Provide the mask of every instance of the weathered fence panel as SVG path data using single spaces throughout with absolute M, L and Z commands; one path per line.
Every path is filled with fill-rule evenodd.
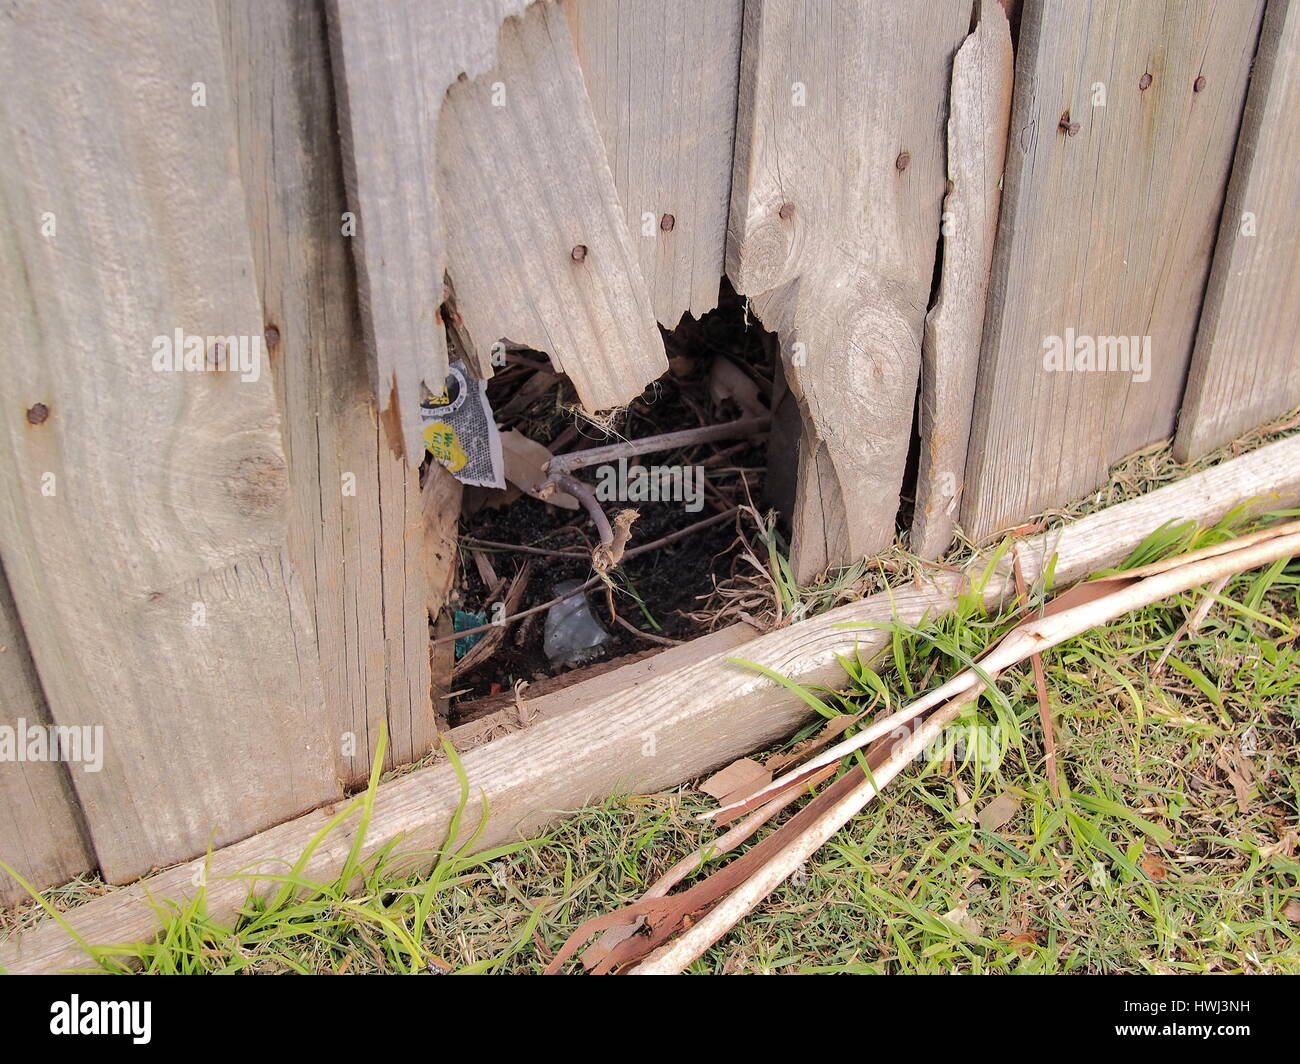
M 920 442 L 910 550 L 926 558 L 939 557 L 951 543 L 966 459 L 992 255 L 995 244 L 1012 93 L 1014 65 L 1009 24 L 997 0 L 981 0 L 978 26 L 954 58 L 947 140 L 948 187 L 942 216 L 943 254 L 939 290 L 925 322 L 917 424 Z
M 391 434 L 411 465 L 418 466 L 424 457 L 418 406 L 423 387 L 440 391 L 447 374 L 446 337 L 438 312 L 446 268 L 445 221 L 434 183 L 440 115 L 446 90 L 459 74 L 479 75 L 494 63 L 501 19 L 524 10 L 529 0 L 329 0 L 332 71 L 335 79 L 349 209 L 355 223 L 356 282 L 377 405 L 398 430 Z
M 16 870 L 35 890 L 60 885 L 91 869 L 94 864 L 65 764 L 47 759 L 39 746 L 40 759 L 28 760 L 32 730 L 46 728 L 50 723 L 48 709 L 4 573 L 0 569 L 0 726 L 14 730 L 14 749 L 3 751 L 3 763 L 0 767 L 0 860 Z M 0 868 L 0 908 L 27 899 L 25 888 Z M 72 771 L 85 771 L 89 766 L 74 766 Z
M 1175 444 L 1175 454 L 1184 460 L 1200 456 L 1300 403 L 1300 212 L 1300 167 L 1295 163 L 1300 146 L 1300 4 L 1287 0 L 1269 1 L 1207 291 Z
M 967 31 L 972 7 L 961 0 L 926 5 L 788 0 L 746 0 L 727 273 L 767 327 L 779 333 L 789 398 L 804 413 L 793 516 L 792 563 L 800 580 L 875 552 L 891 541 L 908 451 L 920 362 L 922 325 L 929 299 L 945 183 L 944 127 L 952 57 Z
M 566 0 L 563 7 L 570 21 L 588 95 L 657 319 L 666 327 L 674 328 L 687 310 L 697 318 L 716 306 L 724 264 L 739 68 L 743 0 L 666 0 L 656 3 L 629 3 L 624 0 Z
M 1099 0 L 1093 3 L 1026 3 L 1024 7 L 998 245 L 995 253 L 962 512 L 964 530 L 979 538 L 1029 515 L 1077 499 L 1104 482 L 1111 461 L 1172 433 L 1182 392 L 1218 217 L 1233 153 L 1263 3 Z M 1150 339 L 1146 371 L 1048 370 L 1045 341 L 1053 336 L 1064 349 L 1077 339 L 1100 345 L 1103 362 L 1110 337 Z
M 447 218 L 447 253 L 457 306 L 480 376 L 491 376 L 493 344 L 503 338 L 547 352 L 556 371 L 568 374 L 585 409 L 594 412 L 628 402 L 668 369 L 663 344 L 596 128 L 566 20 L 557 6 L 541 3 L 503 25 L 497 65 L 488 73 L 455 84 L 448 93 L 440 128 L 438 175 L 441 198 L 457 207 Z
M 402 459 L 392 425 L 378 420 L 370 387 L 344 216 L 346 206 L 328 56 L 324 6 L 319 0 L 218 0 L 257 278 L 266 320 L 276 342 L 270 347 L 291 492 L 289 539 L 291 557 L 305 589 L 320 656 L 327 733 L 341 751 L 343 780 L 352 785 L 367 779 L 382 722 L 389 728 L 389 765 L 419 760 L 436 741 L 436 721 L 429 695 L 428 600 L 423 508 L 418 471 Z
M 333 756 L 317 717 L 320 685 L 302 593 L 285 556 L 285 470 L 270 375 L 258 371 L 263 325 L 255 288 L 220 41 L 211 6 L 149 2 L 111 9 L 65 0 L 24 6 L 10 15 L 0 40 L 5 85 L 0 150 L 6 237 L 0 256 L 0 285 L 12 295 L 0 303 L 0 371 L 10 398 L 0 409 L 0 537 L 15 601 L 57 725 L 103 729 L 103 769 L 72 776 L 103 872 L 114 883 L 258 830 L 338 795 Z M 175 346 L 177 331 L 198 342 Z

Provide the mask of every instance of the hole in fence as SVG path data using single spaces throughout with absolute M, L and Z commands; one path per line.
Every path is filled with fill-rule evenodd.
M 435 654 L 435 689 L 454 691 L 449 722 L 456 726 L 512 705 L 515 682 L 529 682 L 524 698 L 533 698 L 761 613 L 771 585 L 745 553 L 766 565 L 766 537 L 777 535 L 766 519 L 769 497 L 768 456 L 776 341 L 748 311 L 746 303 L 724 280 L 718 308 L 697 320 L 687 315 L 676 329 L 663 331 L 670 370 L 623 409 L 594 419 L 583 414 L 568 378 L 553 372 L 545 353 L 512 349 L 487 385 L 487 397 L 512 471 L 506 490 L 465 487 L 459 525 L 460 549 L 453 589 L 438 632 L 445 641 L 449 616 L 462 635 L 452 653 Z M 583 502 L 561 488 L 545 502 L 535 496 L 548 456 L 574 465 L 570 473 L 590 494 L 616 530 L 621 510 L 638 511 L 622 559 L 601 580 L 592 553 L 602 534 Z M 682 441 L 663 449 L 636 446 L 637 442 L 671 433 L 686 433 Z M 583 462 L 580 455 L 594 449 L 615 449 L 597 462 Z M 592 586 L 559 603 L 553 601 L 584 581 Z M 797 436 L 772 452 L 792 457 Z M 503 625 L 492 622 L 536 611 Z

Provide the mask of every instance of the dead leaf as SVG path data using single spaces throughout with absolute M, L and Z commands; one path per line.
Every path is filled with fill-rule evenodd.
M 1027 956 L 1031 954 L 1033 949 L 1038 943 L 1039 936 L 1036 932 L 1029 931 L 1012 936 L 1009 932 L 1004 932 L 1000 937 L 1016 948 L 1016 952 L 1022 956 Z
M 741 758 L 701 783 L 700 790 L 719 800 L 720 804 L 726 805 L 734 801 L 739 801 L 770 783 L 773 777 L 771 771 L 750 758 Z
M 967 908 L 968 903 L 964 902 L 942 915 L 941 919 L 963 931 L 970 936 L 978 938 L 983 938 L 983 929 L 979 921 L 970 915 Z
M 1020 801 L 1012 795 L 1005 793 L 996 797 L 986 804 L 977 815 L 977 821 L 982 829 L 988 831 L 994 831 L 1008 822 L 1020 808 Z
M 1168 870 L 1162 860 L 1157 856 L 1150 856 L 1142 859 L 1140 863 L 1143 870 L 1152 880 L 1157 882 L 1162 881 L 1168 877 Z
M 1234 754 L 1221 750 L 1216 763 L 1227 778 L 1234 790 L 1239 811 L 1244 814 L 1251 808 L 1252 800 L 1251 784 L 1254 774 L 1254 770 L 1247 760 L 1237 758 Z
M 958 804 L 954 810 L 954 816 L 959 822 L 974 823 L 977 819 L 973 800 L 959 780 L 953 779 L 954 790 L 958 800 Z
M 547 478 L 546 464 L 554 457 L 546 447 L 514 430 L 500 433 L 506 480 L 533 497 L 537 497 L 537 490 Z M 580 505 L 577 499 L 568 494 L 557 491 L 543 501 L 567 509 L 579 509 Z
M 1300 838 L 1294 830 L 1287 830 L 1282 832 L 1277 842 L 1261 847 L 1259 851 L 1262 859 L 1269 860 L 1279 855 L 1289 858 L 1293 856 Z
M 1282 913 L 1285 919 L 1293 923 L 1300 923 L 1300 901 L 1293 899 L 1286 903 L 1283 909 Z

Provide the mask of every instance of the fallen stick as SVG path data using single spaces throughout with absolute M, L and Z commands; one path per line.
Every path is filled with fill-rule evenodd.
M 867 778 L 827 810 L 786 848 L 763 865 L 757 872 L 728 894 L 703 917 L 677 938 L 650 954 L 627 973 L 635 975 L 679 974 L 742 919 L 857 814 L 918 754 L 936 739 L 967 703 L 975 700 L 978 692 L 967 692 L 932 715 L 891 753 L 890 757 Z
M 694 444 L 738 437 L 756 436 L 768 430 L 770 423 L 770 417 L 741 418 L 721 424 L 704 426 L 559 455 L 551 459 L 545 468 L 552 473 L 570 473 L 578 469 L 651 453 L 674 450 Z
M 1136 579 L 1125 573 L 1082 584 L 1057 599 L 1060 604 L 1091 594 L 1111 583 L 1117 588 L 1048 616 L 1029 621 L 1012 630 L 973 668 L 967 668 L 939 687 L 908 706 L 823 752 L 798 770 L 776 780 L 747 799 L 701 815 L 700 819 L 712 819 L 731 810 L 745 807 L 790 784 L 797 778 L 867 745 L 908 721 L 967 691 L 983 686 L 983 676 L 993 678 L 1006 668 L 1124 614 L 1185 591 L 1215 582 L 1220 576 L 1245 571 L 1300 552 L 1300 533 L 1269 538 L 1252 535 L 1248 546 L 1172 568 L 1160 563 L 1133 572 L 1140 573 L 1155 567 L 1164 567 L 1154 575 Z

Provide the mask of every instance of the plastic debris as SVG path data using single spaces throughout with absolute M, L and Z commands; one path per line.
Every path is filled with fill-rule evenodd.
M 421 402 L 420 413 L 426 450 L 464 484 L 497 489 L 505 488 L 504 467 L 500 437 L 486 394 L 486 382 L 470 375 L 464 362 L 459 360 L 451 365 L 444 390 L 437 394 L 427 394 Z
M 578 594 L 557 603 L 547 611 L 544 632 L 544 650 L 552 666 L 579 665 L 596 660 L 612 638 L 592 612 L 585 594 Z M 554 586 L 555 595 L 565 595 L 581 586 L 581 581 L 566 581 Z
M 478 627 L 487 623 L 485 614 L 455 610 L 453 617 L 453 632 L 459 632 Z M 476 632 L 456 639 L 454 647 L 455 660 L 460 660 L 487 633 L 483 632 Z

